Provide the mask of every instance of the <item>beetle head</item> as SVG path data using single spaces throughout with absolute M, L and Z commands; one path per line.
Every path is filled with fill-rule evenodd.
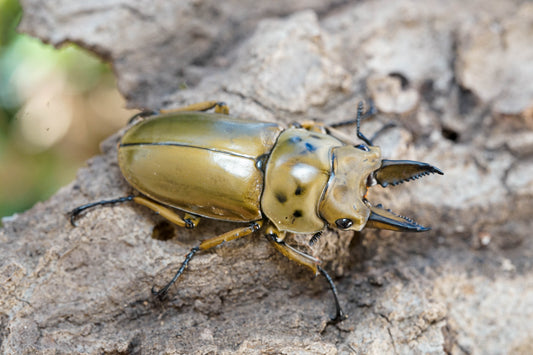
M 398 215 L 378 205 L 374 206 L 366 199 L 367 189 L 377 183 L 384 187 L 391 185 L 396 185 L 406 181 L 413 180 L 432 173 L 443 174 L 440 170 L 426 163 L 404 160 L 381 160 L 381 153 L 379 147 L 362 145 L 356 146 L 347 146 L 333 148 L 333 171 L 330 177 L 326 191 L 319 207 L 320 214 L 330 225 L 340 229 L 360 231 L 364 227 L 394 230 L 399 231 L 425 231 L 430 229 L 418 224 L 409 218 Z

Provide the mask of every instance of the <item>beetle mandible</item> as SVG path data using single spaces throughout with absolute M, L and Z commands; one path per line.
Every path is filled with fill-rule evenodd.
M 275 123 L 260 122 L 230 117 L 227 105 L 216 101 L 207 101 L 168 111 L 153 112 L 129 128 L 123 136 L 118 147 L 118 161 L 123 177 L 141 194 L 87 204 L 70 211 L 70 221 L 75 227 L 75 220 L 82 211 L 98 205 L 107 205 L 131 201 L 146 206 L 178 226 L 189 228 L 197 227 L 201 217 L 226 221 L 243 222 L 243 226 L 206 240 L 191 249 L 173 278 L 160 290 L 151 289 L 153 294 L 162 297 L 180 276 L 196 253 L 251 234 L 262 228 L 267 238 L 276 249 L 290 259 L 309 268 L 315 275 L 322 274 L 328 282 L 333 294 L 336 310 L 332 323 L 346 318 L 338 300 L 337 290 L 330 276 L 320 265 L 320 260 L 285 243 L 286 234 L 293 233 L 312 235 L 311 244 L 328 228 L 359 231 L 366 227 L 391 230 L 421 232 L 429 229 L 368 201 L 366 197 L 368 188 L 376 184 L 383 186 L 394 185 L 432 173 L 443 174 L 438 168 L 422 162 L 403 160 L 382 160 L 379 148 L 360 132 L 360 120 L 375 113 L 372 108 L 364 115 L 362 101 L 358 106 L 356 119 L 339 123 L 328 127 L 312 122 L 293 125 L 286 129 Z M 365 144 L 355 145 L 346 140 L 334 127 L 356 123 L 357 135 Z M 215 113 L 203 112 L 214 108 Z M 176 210 L 184 211 L 181 217 Z

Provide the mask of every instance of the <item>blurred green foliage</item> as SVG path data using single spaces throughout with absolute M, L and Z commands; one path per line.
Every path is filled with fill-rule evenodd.
M 61 186 L 74 179 L 76 171 L 88 157 L 95 154 L 98 142 L 117 128 L 111 124 L 108 131 L 92 131 L 88 125 L 77 131 L 75 137 L 68 136 L 73 130 L 74 122 L 89 121 L 96 116 L 87 103 L 95 91 L 110 87 L 115 91 L 115 83 L 109 67 L 98 59 L 73 45 L 58 50 L 34 38 L 15 32 L 22 15 L 21 5 L 15 0 L 0 0 L 0 217 L 7 216 L 26 210 L 38 201 L 46 200 Z M 83 114 L 90 117 L 87 121 Z

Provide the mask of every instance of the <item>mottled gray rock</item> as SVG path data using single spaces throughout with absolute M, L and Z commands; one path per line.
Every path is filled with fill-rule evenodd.
M 76 181 L 27 212 L 5 219 L 0 235 L 0 340 L 3 353 L 336 353 L 527 354 L 533 352 L 533 220 L 533 149 L 533 81 L 531 77 L 531 3 L 488 1 L 410 2 L 363 1 L 338 5 L 313 3 L 320 16 L 309 10 L 287 16 L 262 20 L 309 6 L 305 1 L 279 11 L 276 5 L 197 1 L 184 5 L 157 1 L 144 4 L 134 2 L 24 1 L 23 29 L 55 44 L 72 40 L 113 60 L 122 92 L 136 105 L 173 107 L 207 99 L 225 100 L 235 116 L 286 123 L 311 118 L 329 123 L 354 117 L 357 101 L 371 97 L 383 113 L 362 125 L 369 136 L 391 121 L 396 125 L 376 138 L 386 158 L 423 160 L 440 167 L 446 174 L 385 189 L 374 187 L 368 198 L 433 228 L 430 232 L 415 235 L 369 230 L 359 234 L 328 232 L 313 249 L 336 277 L 341 301 L 350 317 L 335 327 L 326 324 L 333 307 L 326 283 L 278 255 L 259 234 L 198 255 L 164 303 L 150 297 L 151 285 L 160 286 L 171 277 L 189 249 L 199 240 L 231 229 L 231 224 L 203 220 L 198 230 L 169 229 L 176 237 L 167 241 L 150 238 L 163 220 L 140 206 L 124 205 L 89 211 L 73 229 L 64 215 L 75 206 L 91 201 L 125 195 L 132 192 L 120 175 L 115 156 L 120 132 L 102 144 L 103 154 L 88 161 L 88 166 L 80 170 Z M 176 90 L 188 78 L 194 78 L 187 89 Z M 292 243 L 305 243 L 307 239 L 295 238 Z
M 459 83 L 473 92 L 485 102 L 490 102 L 495 112 L 506 114 L 519 114 L 532 106 L 533 88 L 531 84 L 533 77 L 533 66 L 528 63 L 533 62 L 533 29 L 531 25 L 533 14 L 533 5 L 527 2 L 516 6 L 516 12 L 505 17 L 501 17 L 496 14 L 482 14 L 471 21 L 462 23 L 458 38 L 457 59 L 456 63 L 457 77 Z
M 326 12 L 343 1 L 335 0 L 322 1 L 314 0 L 302 0 L 288 3 L 277 1 L 262 2 L 250 1 L 221 1 L 211 0 L 189 1 L 153 1 L 105 0 L 89 1 L 49 0 L 43 1 L 23 0 L 24 18 L 20 29 L 54 45 L 70 42 L 78 43 L 103 57 L 111 60 L 116 71 L 121 73 L 118 77 L 119 88 L 133 106 L 140 107 L 153 107 L 162 105 L 161 97 L 186 85 L 194 85 L 203 75 L 196 72 L 195 67 L 212 67 L 217 70 L 224 66 L 224 57 L 235 44 L 253 32 L 258 21 L 267 16 L 285 16 L 295 11 L 311 8 L 319 12 Z

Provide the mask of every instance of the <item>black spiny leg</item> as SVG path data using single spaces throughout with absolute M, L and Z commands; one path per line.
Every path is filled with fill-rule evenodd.
M 267 238 L 277 250 L 290 259 L 298 263 L 311 269 L 316 276 L 320 272 L 325 277 L 333 293 L 336 310 L 336 315 L 330 319 L 330 324 L 335 324 L 347 318 L 340 305 L 338 298 L 337 290 L 332 279 L 326 271 L 319 266 L 321 261 L 312 256 L 294 248 L 284 242 L 283 238 L 285 237 L 286 232 L 278 230 L 273 225 L 269 225 L 266 230 L 266 236 Z
M 195 254 L 200 250 L 200 246 L 195 246 L 197 247 L 192 248 L 188 254 L 187 255 L 181 266 L 172 279 L 164 287 L 159 290 L 156 290 L 154 285 L 151 290 L 151 291 L 153 295 L 159 297 L 160 299 L 164 297 L 167 293 L 169 289 L 176 281 L 186 269 L 188 264 Z
M 73 226 L 76 227 L 76 218 L 85 210 L 93 207 L 128 202 L 135 202 L 151 209 L 171 222 L 181 227 L 194 228 L 198 225 L 200 218 L 196 216 L 186 213 L 184 217 L 179 216 L 177 213 L 170 208 L 159 203 L 142 196 L 129 195 L 131 196 L 128 196 L 110 200 L 104 200 L 87 204 L 76 208 L 70 212 L 70 221 Z
M 342 309 L 340 305 L 340 303 L 338 299 L 338 295 L 336 287 L 332 279 L 328 273 L 322 268 L 319 266 L 317 266 L 318 270 L 325 278 L 329 284 L 334 297 L 334 300 L 336 308 L 336 312 L 335 317 L 331 318 L 330 322 L 331 324 L 335 324 L 348 318 L 347 317 L 347 316 Z
M 183 273 L 191 260 L 197 252 L 209 249 L 230 241 L 238 239 L 249 235 L 260 229 L 263 224 L 263 221 L 255 221 L 244 227 L 240 227 L 209 239 L 205 240 L 197 246 L 191 249 L 180 267 L 170 282 L 167 283 L 161 290 L 157 290 L 152 286 L 152 294 L 160 298 L 160 299 L 166 295 L 169 289 Z
M 113 204 L 122 203 L 126 202 L 133 201 L 135 197 L 134 195 L 130 195 L 128 196 L 110 200 L 104 200 L 87 204 L 85 205 L 80 206 L 74 209 L 69 213 L 70 215 L 70 222 L 72 226 L 76 227 L 76 219 L 79 215 L 79 214 L 87 209 L 97 206 L 100 206 Z

